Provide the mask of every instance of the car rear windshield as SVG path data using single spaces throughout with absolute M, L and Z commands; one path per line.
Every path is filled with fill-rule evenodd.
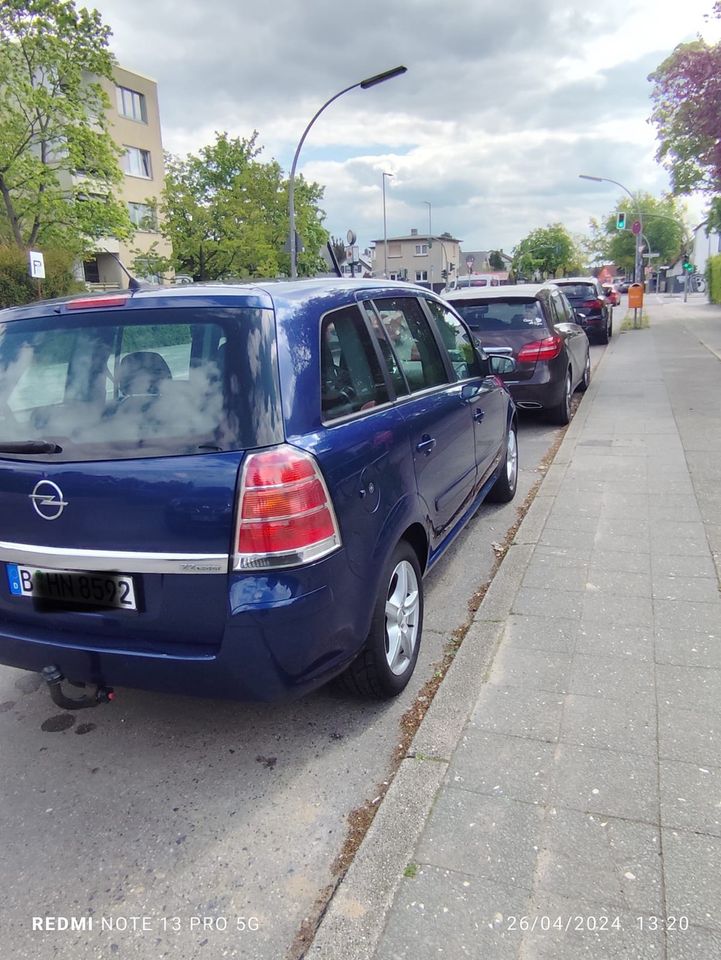
M 192 454 L 267 445 L 283 439 L 272 311 L 248 308 L 118 309 L 11 321 L 0 325 L 0 456 L 27 455 L 12 449 L 14 444 L 42 441 L 55 450 L 30 451 L 36 458 L 58 460 L 94 460 Z
M 477 301 L 467 300 L 453 302 L 454 307 L 472 329 L 483 332 L 511 330 L 521 330 L 545 325 L 540 303 L 534 299 L 490 300 L 485 298 Z
M 566 296 L 571 299 L 590 299 L 597 297 L 597 292 L 593 284 L 585 283 L 574 283 L 572 284 L 557 284 Z

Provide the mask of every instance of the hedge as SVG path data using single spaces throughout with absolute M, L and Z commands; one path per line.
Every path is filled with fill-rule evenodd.
M 714 303 L 721 304 L 721 253 L 709 258 L 706 269 L 706 274 L 709 297 L 710 302 Z
M 29 276 L 27 253 L 14 246 L 0 245 L 0 308 L 25 304 L 38 298 L 38 281 Z M 84 285 L 75 280 L 72 273 L 73 259 L 67 252 L 56 249 L 43 249 L 47 277 L 42 282 L 42 296 L 46 299 L 63 296 L 84 289 Z

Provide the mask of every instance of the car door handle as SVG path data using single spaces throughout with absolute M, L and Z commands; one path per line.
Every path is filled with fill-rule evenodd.
M 416 449 L 418 452 L 422 452 L 428 457 L 436 445 L 436 440 L 428 435 L 424 435 L 419 443 L 417 444 Z
M 477 422 L 481 422 L 484 418 L 485 414 L 484 410 L 480 408 L 476 408 L 473 414 L 473 420 Z

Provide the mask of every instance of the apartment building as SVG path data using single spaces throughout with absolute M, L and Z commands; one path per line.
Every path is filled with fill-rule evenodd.
M 130 272 L 138 251 L 147 253 L 154 243 L 160 255 L 170 257 L 171 247 L 158 231 L 158 215 L 154 202 L 160 198 L 164 185 L 164 162 L 157 88 L 156 81 L 116 65 L 113 72 L 113 82 L 102 81 L 110 102 L 108 113 L 110 134 L 123 151 L 121 166 L 124 176 L 116 195 L 127 204 L 130 217 L 136 229 L 134 237 L 127 243 L 111 237 L 98 241 L 94 255 L 82 265 L 86 282 L 114 286 L 125 286 L 128 280 L 118 263 L 118 259 Z
M 380 278 L 386 274 L 388 279 L 404 280 L 421 284 L 435 290 L 440 290 L 457 275 L 460 263 L 460 240 L 454 238 L 448 233 L 437 235 L 419 234 L 418 229 L 412 228 L 409 235 L 389 237 L 386 245 L 383 239 L 375 240 L 373 254 L 373 275 Z

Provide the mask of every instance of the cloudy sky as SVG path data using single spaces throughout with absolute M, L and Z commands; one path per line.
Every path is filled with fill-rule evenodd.
M 713 0 L 577 0 L 573 4 L 559 0 L 473 0 L 452 4 L 437 0 L 367 0 L 359 4 L 325 0 L 202 0 L 94 0 L 113 33 L 113 49 L 121 64 L 158 80 L 165 147 L 175 153 L 194 151 L 212 140 L 216 129 L 247 137 L 256 129 L 266 158 L 276 158 L 287 171 L 302 130 L 322 103 L 342 88 L 401 63 L 409 69 L 406 75 L 368 90 L 353 90 L 331 105 L 315 123 L 302 150 L 298 170 L 325 186 L 326 227 L 337 236 L 353 227 L 362 246 L 382 236 L 382 171 L 394 174 L 386 189 L 388 235 L 427 230 L 430 201 L 433 233 L 447 231 L 462 240 L 464 249 L 511 248 L 532 229 L 558 221 L 583 234 L 591 216 L 602 217 L 621 194 L 617 187 L 578 180 L 583 171 L 658 194 L 668 189 L 668 177 L 655 161 L 655 130 L 646 122 L 650 112 L 648 75 L 678 43 L 701 33 L 712 42 L 720 39 L 719 21 L 705 22 Z M 691 200 L 690 220 L 700 220 L 703 203 Z

